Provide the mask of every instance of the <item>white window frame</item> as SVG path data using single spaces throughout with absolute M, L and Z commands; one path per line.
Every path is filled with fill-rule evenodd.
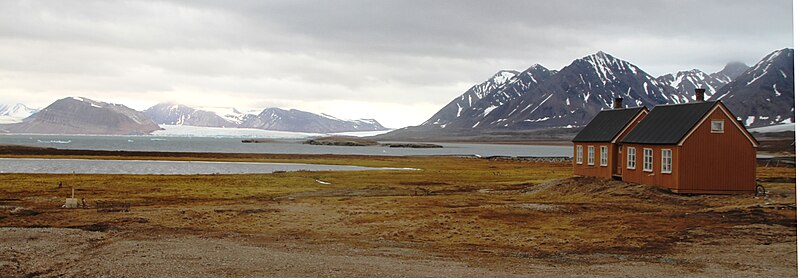
M 634 147 L 628 147 L 627 150 L 627 169 L 635 170 L 636 168 L 636 148 Z
M 581 145 L 576 145 L 576 156 L 575 161 L 576 159 L 576 164 L 582 164 L 583 162 L 583 146 Z
M 595 149 L 593 145 L 591 145 L 587 147 L 587 165 L 594 165 L 595 163 L 594 159 L 595 151 L 594 151 Z
M 670 149 L 662 149 L 661 152 L 661 173 L 663 173 L 667 174 L 672 173 L 672 150 Z
M 712 120 L 711 123 L 711 133 L 724 133 L 724 125 L 725 121 L 723 120 Z M 719 129 L 715 128 L 715 124 L 717 124 L 719 125 Z
M 608 164 L 608 147 L 606 146 L 600 146 L 600 166 L 607 166 Z
M 653 172 L 653 149 L 651 148 L 644 148 L 643 151 L 643 171 L 649 172 Z

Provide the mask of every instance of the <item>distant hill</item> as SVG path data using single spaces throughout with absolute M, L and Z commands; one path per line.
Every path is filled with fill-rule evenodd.
M 19 123 L 4 125 L 0 125 L 0 130 L 5 132 L 22 133 L 69 134 L 109 134 L 118 135 L 147 134 L 161 128 L 142 113 L 120 104 L 114 104 L 102 102 L 80 97 L 69 97 L 58 100 Z
M 220 116 L 214 112 L 196 109 L 188 106 L 170 103 L 160 103 L 145 110 L 142 112 L 157 124 L 178 125 L 198 126 L 203 127 L 236 127 L 239 123 L 234 122 Z
M 257 115 L 250 115 L 246 117 L 240 127 L 282 131 L 321 133 L 331 133 L 361 131 L 371 131 L 388 130 L 374 119 L 344 120 L 340 119 L 324 114 L 317 114 L 294 109 L 286 110 L 278 108 L 267 108 Z
M 195 126 L 208 127 L 249 128 L 254 128 L 267 130 L 316 133 L 327 133 L 388 130 L 374 119 L 344 120 L 323 114 L 318 114 L 294 109 L 286 110 L 278 108 L 268 108 L 257 114 L 250 114 L 242 113 L 233 108 L 193 108 L 185 105 L 169 103 L 160 103 L 144 111 L 145 114 L 158 124 Z

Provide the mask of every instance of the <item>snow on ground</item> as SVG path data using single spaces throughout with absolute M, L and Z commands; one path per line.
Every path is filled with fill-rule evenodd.
M 783 124 L 780 124 L 769 126 L 747 129 L 751 132 L 768 133 L 774 132 L 793 131 L 795 130 L 795 123 L 787 123 Z
M 0 116 L 0 124 L 7 124 L 23 122 L 21 121 L 25 118 L 23 118 L 11 116 Z
M 160 125 L 164 130 L 155 131 L 151 134 L 154 136 L 187 137 L 232 137 L 257 138 L 293 139 L 323 136 L 325 134 L 279 131 L 245 128 L 228 128 L 206 127 L 189 126 L 167 125 Z

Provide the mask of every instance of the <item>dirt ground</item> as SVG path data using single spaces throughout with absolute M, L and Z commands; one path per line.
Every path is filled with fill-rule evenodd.
M 421 171 L 301 172 L 255 175 L 149 176 L 0 174 L 0 274 L 12 277 L 96 276 L 119 277 L 164 276 L 311 277 L 513 277 L 614 276 L 797 277 L 797 250 L 795 180 L 795 168 L 759 167 L 758 176 L 769 192 L 767 196 L 678 195 L 650 186 L 572 176 L 569 164 L 526 161 L 494 161 L 481 159 L 408 157 L 404 158 L 360 157 L 359 164 L 417 168 Z M 89 208 L 69 209 L 59 208 L 70 188 L 56 188 L 57 181 L 80 187 L 76 194 L 87 198 Z M 307 159 L 350 162 L 355 158 L 329 156 Z M 295 162 L 299 158 L 268 158 Z

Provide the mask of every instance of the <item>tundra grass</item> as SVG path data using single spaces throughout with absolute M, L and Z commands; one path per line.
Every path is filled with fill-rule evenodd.
M 30 207 L 39 214 L 23 216 L 0 209 L 0 226 L 47 227 L 72 227 L 146 235 L 173 235 L 185 233 L 213 236 L 247 235 L 275 240 L 298 240 L 372 246 L 406 246 L 450 255 L 466 253 L 535 256 L 563 253 L 612 253 L 637 254 L 668 252 L 675 242 L 689 238 L 694 234 L 751 236 L 741 231 L 748 225 L 769 225 L 781 236 L 767 237 L 768 241 L 779 242 L 796 235 L 794 203 L 794 168 L 758 168 L 758 175 L 772 195 L 768 199 L 749 196 L 689 196 L 667 193 L 653 187 L 590 179 L 573 179 L 570 164 L 446 157 L 288 156 L 212 158 L 227 161 L 256 161 L 336 164 L 420 169 L 412 171 L 297 172 L 250 175 L 89 175 L 0 174 L 0 205 L 10 207 Z M 90 209 L 67 210 L 58 208 L 75 187 L 77 198 L 85 198 L 91 206 L 93 201 L 117 201 L 129 203 L 132 209 L 125 213 L 103 213 Z M 175 159 L 171 157 L 135 157 L 139 159 Z M 764 237 L 764 229 L 752 237 Z

